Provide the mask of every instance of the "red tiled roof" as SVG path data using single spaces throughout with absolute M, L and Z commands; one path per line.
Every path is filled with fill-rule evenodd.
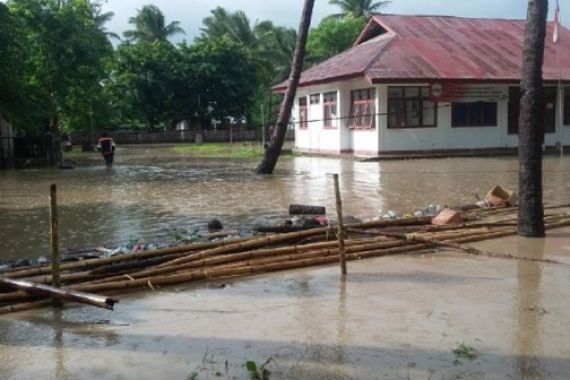
M 483 81 L 510 82 L 520 81 L 522 69 L 522 54 L 525 20 L 480 19 L 445 16 L 420 16 L 386 15 L 374 15 L 363 32 L 352 48 L 303 72 L 299 86 L 306 86 L 351 78 L 365 78 L 372 83 L 399 81 L 428 80 Z M 557 46 L 552 42 L 553 22 L 548 22 L 543 75 L 546 81 L 556 81 L 559 77 L 557 62 Z M 560 31 L 559 50 L 561 80 L 570 81 L 570 31 L 562 26 Z M 386 31 L 383 35 L 366 40 L 371 35 L 367 31 L 379 27 Z M 282 91 L 286 86 L 286 82 L 273 88 Z

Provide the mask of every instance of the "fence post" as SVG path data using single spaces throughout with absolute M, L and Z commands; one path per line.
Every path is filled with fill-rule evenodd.
M 52 271 L 51 275 L 52 279 L 52 286 L 60 288 L 60 265 L 59 244 L 58 221 L 57 198 L 57 188 L 56 184 L 51 184 L 50 189 L 50 225 L 51 247 L 52 255 L 51 259 Z M 54 299 L 53 302 L 54 305 L 61 305 L 61 301 Z
M 333 174 L 335 193 L 337 214 L 339 250 L 341 272 L 342 276 L 347 276 L 346 255 L 344 236 L 343 216 L 342 209 L 342 202 L 339 185 L 339 174 Z

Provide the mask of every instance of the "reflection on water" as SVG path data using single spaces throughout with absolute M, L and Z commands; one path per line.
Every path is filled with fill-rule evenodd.
M 188 158 L 170 153 L 166 148 L 128 148 L 119 150 L 114 168 L 109 172 L 99 160 L 85 160 L 79 169 L 68 171 L 49 169 L 0 172 L 0 258 L 45 255 L 49 246 L 47 201 L 50 182 L 56 182 L 59 187 L 62 249 L 83 249 L 104 245 L 111 246 L 134 239 L 168 240 L 173 228 L 195 229 L 214 217 L 220 218 L 230 229 L 275 220 L 285 215 L 290 203 L 323 204 L 334 212 L 333 182 L 328 173 L 341 173 L 341 189 L 347 214 L 365 218 L 383 214 L 388 210 L 413 211 L 428 204 L 458 204 L 475 201 L 475 192 L 481 196 L 496 183 L 517 189 L 517 158 L 462 158 L 381 162 L 360 162 L 346 159 L 305 157 L 288 158 L 281 161 L 276 176 L 256 177 L 253 170 L 257 162 L 251 161 Z M 552 203 L 565 202 L 570 191 L 570 160 L 548 157 L 544 163 L 545 199 Z
M 515 352 L 517 356 L 515 367 L 517 378 L 525 380 L 540 380 L 545 379 L 545 371 L 539 358 L 543 354 L 542 339 L 542 334 L 540 330 L 540 320 L 545 310 L 541 306 L 542 297 L 540 293 L 542 270 L 541 266 L 536 262 L 518 260 L 517 264 L 518 286 L 518 306 L 515 310 L 515 321 L 518 321 L 514 332 Z M 517 241 L 518 256 L 542 259 L 545 251 L 545 239 L 527 239 L 519 237 Z

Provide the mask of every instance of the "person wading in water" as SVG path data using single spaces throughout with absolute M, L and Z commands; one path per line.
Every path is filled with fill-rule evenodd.
M 109 135 L 105 132 L 103 132 L 98 142 L 97 148 L 102 154 L 108 167 L 112 166 L 114 156 L 115 148 L 115 143 L 113 139 L 109 137 Z

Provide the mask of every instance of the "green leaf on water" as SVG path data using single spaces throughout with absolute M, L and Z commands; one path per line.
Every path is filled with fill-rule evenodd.
M 478 357 L 481 354 L 474 347 L 461 343 L 453 351 L 456 357 L 460 358 L 464 358 L 472 360 Z
M 249 372 L 257 372 L 257 366 L 255 362 L 253 361 L 247 361 L 246 363 L 246 367 Z

